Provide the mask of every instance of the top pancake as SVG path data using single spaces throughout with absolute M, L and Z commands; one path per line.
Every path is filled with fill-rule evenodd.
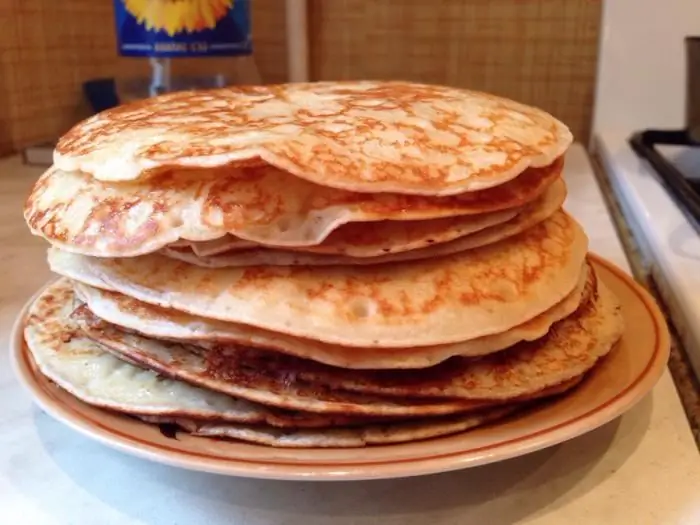
M 514 178 L 527 168 L 547 166 L 564 153 L 573 139 L 567 127 L 544 111 L 484 93 L 446 87 L 399 82 L 370 81 L 306 83 L 269 86 L 231 87 L 217 90 L 177 92 L 132 103 L 102 112 L 76 125 L 58 143 L 53 160 L 58 169 L 83 172 L 105 181 L 125 181 L 139 179 L 172 167 L 209 168 L 227 165 L 248 165 L 264 162 L 321 185 L 360 192 L 387 192 L 443 196 L 492 187 Z

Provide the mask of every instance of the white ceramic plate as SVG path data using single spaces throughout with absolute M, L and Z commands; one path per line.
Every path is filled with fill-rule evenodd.
M 576 390 L 554 402 L 520 416 L 464 433 L 412 443 L 352 449 L 279 449 L 237 442 L 229 442 L 178 434 L 176 439 L 164 436 L 157 427 L 123 416 L 86 405 L 51 383 L 38 372 L 24 343 L 22 334 L 27 307 L 19 314 L 10 344 L 17 376 L 45 411 L 74 429 L 111 447 L 151 460 L 188 469 L 247 477 L 298 480 L 374 479 L 412 476 L 459 469 L 507 459 L 557 444 L 599 427 L 625 412 L 650 391 L 662 373 L 669 355 L 669 335 L 663 316 L 650 295 L 620 269 L 598 257 L 591 256 L 598 275 L 621 300 L 627 330 L 621 341 Z

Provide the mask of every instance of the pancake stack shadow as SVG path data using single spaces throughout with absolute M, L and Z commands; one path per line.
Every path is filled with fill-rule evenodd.
M 49 265 L 62 278 L 43 291 L 31 308 L 24 335 L 33 360 L 44 375 L 83 402 L 140 418 L 147 424 L 171 424 L 195 436 L 238 440 L 279 447 L 356 447 L 408 442 L 457 433 L 521 413 L 524 408 L 571 392 L 623 335 L 618 302 L 587 261 L 588 240 L 580 225 L 562 209 L 567 190 L 561 175 L 572 136 L 561 122 L 537 109 L 483 93 L 400 82 L 330 82 L 173 93 L 109 110 L 74 126 L 58 143 L 53 166 L 37 182 L 24 208 L 30 230 L 50 242 Z

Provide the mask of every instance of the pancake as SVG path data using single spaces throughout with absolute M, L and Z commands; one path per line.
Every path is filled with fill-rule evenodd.
M 202 421 L 232 422 L 301 428 L 355 424 L 369 420 L 342 416 L 282 411 L 190 385 L 184 382 L 166 378 L 152 371 L 141 368 L 119 359 L 101 349 L 95 342 L 84 336 L 70 317 L 73 307 L 73 295 L 69 282 L 62 280 L 53 284 L 42 293 L 31 306 L 25 328 L 25 338 L 34 362 L 46 377 L 85 403 L 117 411 L 134 414 L 192 418 Z
M 210 241 L 195 242 L 183 240 L 180 240 L 167 246 L 167 248 L 186 249 L 201 257 L 205 257 L 222 253 L 240 250 L 245 250 L 261 246 L 260 244 L 235 237 L 235 236 L 228 234 L 227 235 Z
M 428 346 L 468 340 L 505 331 L 538 315 L 566 297 L 576 287 L 587 250 L 587 238 L 575 220 L 561 211 L 547 220 L 505 241 L 438 259 L 409 262 L 391 266 L 367 267 L 262 267 L 205 269 L 158 255 L 111 259 L 87 257 L 51 248 L 48 257 L 51 269 L 57 273 L 92 286 L 122 293 L 147 303 L 213 319 L 244 324 L 301 337 L 347 346 L 372 347 Z
M 264 162 L 324 186 L 369 193 L 389 192 L 429 195 L 449 195 L 496 186 L 512 179 L 529 167 L 545 167 L 563 154 L 573 140 L 567 127 L 546 112 L 492 95 L 460 89 L 404 82 L 354 81 L 235 87 L 204 91 L 182 91 L 131 103 L 104 111 L 74 126 L 57 144 L 53 161 L 60 170 L 85 172 L 103 181 L 136 180 L 173 167 L 206 168 Z
M 458 343 L 428 347 L 382 349 L 374 348 L 351 348 L 298 338 L 253 327 L 216 321 L 150 305 L 121 294 L 102 290 L 79 283 L 74 284 L 77 295 L 85 302 L 92 313 L 107 322 L 148 337 L 192 343 L 205 347 L 210 344 L 231 343 L 263 349 L 269 349 L 339 367 L 355 369 L 404 369 L 429 367 L 454 356 L 478 356 L 496 352 L 522 341 L 532 341 L 545 335 L 552 324 L 573 313 L 582 301 L 586 301 L 596 286 L 594 273 L 590 267 L 584 267 L 578 284 L 572 293 L 555 306 L 523 324 L 504 332 Z
M 338 414 L 350 416 L 409 417 L 440 415 L 463 412 L 491 405 L 489 401 L 443 400 L 425 400 L 410 396 L 401 398 L 366 395 L 339 390 L 297 379 L 295 371 L 276 367 L 256 367 L 258 361 L 239 359 L 235 348 L 228 348 L 215 352 L 209 349 L 167 341 L 155 340 L 121 330 L 91 315 L 87 308 L 77 308 L 70 317 L 80 326 L 81 331 L 103 350 L 111 353 L 118 358 L 157 372 L 167 377 L 184 381 L 197 386 L 239 398 L 282 409 L 325 414 Z M 250 355 L 256 358 L 262 354 L 258 352 Z M 271 352 L 264 352 L 265 356 L 273 356 Z
M 201 349 L 156 341 L 122 332 L 93 318 L 84 309 L 73 310 L 74 296 L 68 281 L 61 280 L 51 286 L 35 304 L 25 331 L 25 340 L 41 372 L 72 394 L 88 403 L 130 413 L 160 413 L 169 408 L 171 413 L 179 414 L 185 409 L 179 402 L 180 397 L 189 399 L 187 410 L 207 410 L 209 401 L 217 402 L 215 398 L 205 397 L 202 402 L 202 392 L 186 390 L 182 381 L 164 383 L 162 378 L 181 379 L 200 374 L 197 383 L 216 386 L 210 390 L 281 409 L 335 415 L 383 417 L 408 417 L 449 414 L 480 408 L 491 403 L 456 400 L 425 400 L 410 398 L 400 399 L 346 392 L 334 392 L 326 388 L 295 380 L 290 374 L 272 375 L 242 367 L 235 378 L 223 377 L 214 370 L 208 375 L 208 364 Z M 144 349 L 173 360 L 162 366 L 148 361 L 139 349 Z M 99 368 L 93 369 L 87 366 L 85 359 L 92 359 L 97 355 L 102 357 L 98 361 Z M 109 340 L 102 336 L 95 337 L 95 330 L 111 330 Z M 106 359 L 105 352 L 118 356 L 118 361 Z M 150 369 L 158 374 L 147 373 L 141 369 Z M 204 415 L 213 418 L 211 410 Z M 91 326 L 90 334 L 84 331 Z
M 368 225 L 364 223 L 349 223 L 339 227 L 318 245 L 299 247 L 287 247 L 287 250 L 324 254 L 341 254 L 356 257 L 370 257 L 381 256 L 394 251 L 396 246 L 395 235 L 385 233 L 381 236 L 375 233 L 375 228 L 383 223 L 412 225 L 418 221 L 408 221 L 400 223 L 396 221 L 376 221 Z M 546 189 L 534 199 L 530 200 L 518 209 L 514 207 L 509 209 L 516 211 L 515 218 L 506 222 L 510 223 L 517 220 L 519 224 L 524 224 L 524 228 L 543 220 L 559 208 L 566 198 L 566 185 L 561 178 L 548 182 Z M 167 246 L 168 250 L 174 248 L 184 253 L 188 253 L 184 248 L 189 248 L 198 257 L 208 257 L 232 251 L 249 251 L 254 248 L 273 248 L 268 246 L 237 238 L 231 234 L 211 241 L 195 242 L 180 240 Z M 525 218 L 538 216 L 537 221 L 526 223 Z M 495 214 L 497 212 L 487 212 L 481 215 Z M 477 192 L 465 195 L 475 195 L 481 192 Z M 390 244 L 386 239 L 393 239 Z
M 415 396 L 452 397 L 472 400 L 495 399 L 505 400 L 528 395 L 579 376 L 591 369 L 599 359 L 607 355 L 622 335 L 624 327 L 620 306 L 615 296 L 602 282 L 598 280 L 596 293 L 572 315 L 554 324 L 545 336 L 535 341 L 520 343 L 506 350 L 478 359 L 457 358 L 428 369 L 413 371 L 354 371 L 351 375 L 342 369 L 325 366 L 305 361 L 303 367 L 295 360 L 294 365 L 300 378 L 340 389 L 374 394 L 402 396 L 410 394 Z
M 271 378 L 288 384 L 305 383 L 316 389 L 326 388 L 335 394 L 350 391 L 386 396 L 396 396 L 396 400 L 410 398 L 459 398 L 468 401 L 492 402 L 496 400 L 506 401 L 530 396 L 584 374 L 593 367 L 598 360 L 609 352 L 622 334 L 623 324 L 617 301 L 610 291 L 600 282 L 594 295 L 573 314 L 553 325 L 545 336 L 533 342 L 522 342 L 501 352 L 480 358 L 454 358 L 433 367 L 416 370 L 357 370 L 338 368 L 274 352 L 237 345 L 212 345 L 205 350 L 130 334 L 89 315 L 87 311 L 80 311 L 80 325 L 86 335 L 107 349 L 145 366 L 203 387 L 260 402 L 244 390 L 247 385 L 262 385 Z M 316 411 L 310 404 L 305 410 Z M 279 389 L 277 385 L 268 389 Z
M 36 183 L 25 205 L 25 219 L 33 233 L 64 249 L 87 255 L 106 257 L 127 257 L 153 252 L 179 240 L 196 241 L 217 241 L 227 234 L 265 245 L 292 247 L 317 245 L 341 225 L 354 222 L 422 220 L 471 215 L 475 218 L 462 220 L 462 227 L 472 231 L 507 220 L 514 209 L 538 197 L 559 177 L 564 162 L 560 160 L 534 174 L 525 174 L 506 184 L 496 188 L 450 197 L 439 198 L 390 194 L 363 194 L 327 188 L 313 184 L 271 167 L 243 168 L 228 167 L 210 171 L 172 170 L 139 182 L 105 183 L 79 172 L 66 172 L 52 166 Z M 425 236 L 445 235 L 443 222 L 427 224 Z
M 44 375 L 82 401 L 97 406 L 140 416 L 152 422 L 175 422 L 196 435 L 239 438 L 277 446 L 290 446 L 291 442 L 303 446 L 320 446 L 313 443 L 325 439 L 329 446 L 356 446 L 344 444 L 352 435 L 358 444 L 376 444 L 423 439 L 460 431 L 510 413 L 516 406 L 511 405 L 449 416 L 379 424 L 367 419 L 330 415 L 282 411 L 192 386 L 183 382 L 166 378 L 105 353 L 97 344 L 85 337 L 71 319 L 73 298 L 69 282 L 61 280 L 48 287 L 31 306 L 25 329 L 25 337 L 35 362 Z M 551 396 L 573 387 L 580 378 L 538 393 L 534 398 Z M 252 432 L 276 438 L 245 439 Z M 315 432 L 309 432 L 313 428 L 320 428 Z M 274 430 L 281 426 L 285 431 Z M 324 428 L 331 426 L 343 428 Z
M 235 440 L 281 448 L 346 448 L 394 444 L 428 439 L 465 431 L 490 422 L 495 421 L 515 412 L 516 407 L 499 407 L 464 414 L 393 423 L 376 424 L 351 428 L 303 429 L 280 429 L 269 426 L 219 423 L 209 423 L 186 418 L 158 417 L 141 417 L 144 421 L 157 424 L 175 424 L 190 434 L 197 436 Z
M 203 251 L 215 253 L 209 256 L 193 253 L 200 243 L 193 243 L 192 250 L 167 247 L 159 252 L 166 256 L 202 267 L 219 268 L 265 265 L 282 266 L 365 265 L 390 263 L 431 258 L 452 254 L 496 242 L 516 234 L 548 218 L 560 208 L 566 197 L 565 183 L 559 179 L 544 194 L 535 201 L 523 207 L 511 220 L 485 228 L 485 222 L 462 217 L 427 221 L 385 221 L 371 224 L 361 223 L 345 225 L 336 230 L 320 245 L 290 251 L 261 247 L 245 249 L 235 245 L 236 239 L 231 237 L 232 245 L 237 246 L 230 252 L 220 253 L 226 245 L 223 241 L 218 247 L 206 246 Z M 442 230 L 430 226 L 426 228 L 426 223 L 442 223 Z M 449 241 L 457 234 L 462 234 L 455 240 Z
M 342 226 L 334 232 L 341 232 L 338 239 L 330 242 L 341 250 L 348 249 L 354 239 L 359 253 L 382 254 L 404 252 L 453 240 L 505 222 L 515 217 L 519 210 L 509 210 L 474 216 L 466 216 L 417 221 L 382 221 L 367 223 L 353 223 Z M 202 257 L 190 251 L 165 247 L 159 252 L 164 255 L 203 266 L 218 267 L 233 266 L 307 264 L 324 264 L 322 256 L 266 249 L 258 245 L 257 249 L 242 250 L 234 247 L 233 254 L 227 253 L 222 256 Z M 336 264 L 344 264 L 344 260 L 348 259 L 341 256 Z
M 501 419 L 518 411 L 530 407 L 527 405 L 509 405 L 483 409 L 462 414 L 358 426 L 351 428 L 336 428 L 319 430 L 307 429 L 296 430 L 286 429 L 280 430 L 269 426 L 233 424 L 229 423 L 198 421 L 194 419 L 161 417 L 141 417 L 147 422 L 159 424 L 176 424 L 190 434 L 198 436 L 232 439 L 276 447 L 295 448 L 361 447 L 371 445 L 384 445 L 423 440 L 462 432 Z M 559 395 L 574 388 L 582 378 L 578 378 L 551 389 L 542 397 Z
M 306 247 L 290 247 L 289 250 L 321 254 L 340 254 L 358 258 L 383 256 L 400 252 L 411 251 L 451 241 L 455 239 L 500 226 L 518 220 L 525 222 L 527 217 L 538 217 L 540 221 L 553 214 L 563 203 L 566 197 L 566 186 L 562 178 L 557 178 L 536 198 L 518 207 L 511 208 L 505 211 L 485 213 L 477 216 L 462 216 L 431 220 L 417 221 L 385 221 L 369 223 L 351 223 L 344 225 L 333 232 L 320 244 Z M 392 228 L 403 225 L 407 225 L 401 235 L 397 235 Z

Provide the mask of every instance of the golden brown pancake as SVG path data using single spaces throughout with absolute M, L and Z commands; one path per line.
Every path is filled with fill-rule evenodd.
M 67 171 L 82 171 L 104 181 L 135 180 L 167 168 L 180 167 L 207 169 L 228 165 L 264 162 L 321 185 L 360 192 L 389 192 L 430 195 L 450 195 L 496 186 L 514 178 L 529 167 L 545 167 L 563 154 L 573 140 L 569 128 L 542 110 L 483 93 L 454 88 L 397 81 L 354 81 L 350 82 L 323 82 L 266 86 L 232 87 L 215 90 L 172 93 L 113 108 L 79 123 L 59 140 L 53 160 L 58 168 Z
M 459 414 L 394 422 L 387 422 L 319 430 L 309 429 L 292 430 L 288 429 L 280 430 L 270 426 L 201 421 L 193 419 L 152 416 L 142 417 L 145 421 L 159 424 L 168 423 L 178 425 L 187 432 L 197 436 L 233 439 L 276 447 L 295 448 L 359 447 L 371 445 L 383 445 L 422 440 L 458 433 L 501 419 L 520 410 L 530 408 L 530 404 L 512 404 Z M 544 398 L 559 395 L 572 389 L 583 379 L 577 378 L 542 393 L 538 398 Z
M 222 236 L 233 234 L 240 239 L 273 246 L 295 247 L 316 245 L 322 242 L 337 228 L 352 222 L 423 220 L 469 215 L 451 229 L 458 235 L 461 230 L 472 231 L 507 220 L 516 208 L 539 197 L 561 175 L 562 159 L 534 173 L 526 173 L 503 186 L 471 193 L 441 198 L 391 194 L 363 194 L 322 187 L 271 167 L 243 168 L 226 167 L 208 171 L 171 171 L 143 181 L 115 183 L 104 183 L 85 174 L 51 168 L 37 181 L 25 205 L 25 218 L 33 233 L 64 249 L 87 255 L 121 257 L 150 253 L 179 240 L 219 243 Z M 425 238 L 447 234 L 451 223 L 438 221 L 423 226 Z
M 264 403 L 263 398 L 249 397 L 259 395 L 258 388 L 278 391 L 284 385 L 306 384 L 320 392 L 325 388 L 334 395 L 349 391 L 385 396 L 395 396 L 397 402 L 424 397 L 441 399 L 458 398 L 470 401 L 491 402 L 496 399 L 504 401 L 523 398 L 581 376 L 593 367 L 598 360 L 609 352 L 620 337 L 624 328 L 617 300 L 600 281 L 595 294 L 572 315 L 554 324 L 545 336 L 535 341 L 519 343 L 508 349 L 482 358 L 454 358 L 433 367 L 416 370 L 353 370 L 334 367 L 273 352 L 236 345 L 212 345 L 204 350 L 127 333 L 92 316 L 85 310 L 79 311 L 79 323 L 85 334 L 107 349 L 129 360 L 199 386 Z M 310 399 L 307 405 L 290 407 L 302 410 L 319 411 Z
M 239 250 L 244 250 L 261 246 L 260 244 L 235 237 L 235 236 L 228 234 L 224 236 L 210 241 L 194 242 L 181 239 L 170 244 L 167 248 L 173 248 L 187 251 L 191 251 L 196 255 L 202 257 L 214 255 L 221 253 Z
M 515 405 L 449 417 L 422 418 L 394 423 L 382 423 L 375 418 L 367 418 L 280 410 L 193 386 L 138 367 L 103 351 L 100 346 L 85 336 L 71 318 L 73 298 L 70 284 L 64 279 L 53 284 L 42 293 L 31 306 L 25 330 L 25 336 L 33 358 L 39 369 L 58 385 L 88 404 L 136 415 L 153 422 L 174 422 L 199 435 L 235 437 L 243 429 L 269 436 L 287 435 L 287 441 L 308 443 L 311 437 L 317 440 L 325 435 L 327 440 L 335 442 L 341 437 L 364 436 L 368 443 L 393 442 L 419 439 L 467 429 L 474 423 L 492 419 L 515 409 Z M 532 399 L 551 396 L 573 387 L 581 378 L 538 392 Z M 285 428 L 284 432 L 278 432 L 275 427 Z M 380 438 L 382 432 L 388 435 Z
M 206 348 L 212 344 L 231 343 L 263 349 L 268 349 L 342 368 L 361 369 L 404 369 L 429 367 L 455 356 L 481 356 L 501 350 L 522 341 L 532 341 L 545 335 L 552 324 L 572 314 L 582 302 L 587 300 L 596 288 L 595 274 L 591 268 L 585 268 L 574 291 L 552 308 L 532 319 L 507 331 L 467 341 L 444 345 L 385 349 L 377 348 L 346 347 L 299 338 L 244 325 L 216 321 L 150 305 L 121 294 L 102 290 L 79 283 L 74 283 L 76 293 L 87 305 L 91 312 L 99 318 L 126 330 L 138 333 L 147 337 L 195 344 Z
M 255 326 L 269 330 L 346 346 L 371 347 L 427 346 L 468 340 L 505 331 L 534 317 L 552 307 L 570 293 L 577 284 L 587 249 L 587 238 L 575 221 L 563 212 L 557 212 L 547 220 L 505 241 L 438 259 L 407 262 L 392 266 L 366 267 L 258 267 L 211 269 L 198 267 L 157 255 L 115 259 L 93 258 L 50 249 L 49 262 L 53 271 L 77 281 L 130 296 L 142 301 L 203 317 Z
M 528 395 L 584 374 L 609 352 L 622 335 L 624 328 L 620 306 L 614 294 L 599 280 L 596 293 L 572 315 L 554 324 L 545 336 L 535 341 L 518 343 L 506 350 L 477 359 L 456 358 L 427 369 L 407 371 L 353 371 L 349 374 L 345 370 L 316 364 L 303 371 L 297 369 L 298 377 L 311 382 L 325 384 L 339 389 L 383 395 L 405 396 L 454 397 L 472 400 L 487 399 L 507 399 Z
M 518 407 L 504 407 L 492 408 L 456 415 L 360 426 L 317 429 L 280 429 L 271 426 L 208 422 L 185 418 L 159 417 L 147 416 L 140 418 L 147 422 L 159 424 L 175 424 L 191 435 L 241 441 L 281 448 L 346 448 L 394 444 L 422 440 L 462 432 L 502 418 L 516 411 Z
M 167 247 L 159 252 L 166 256 L 203 267 L 217 268 L 267 265 L 286 266 L 371 265 L 425 259 L 448 255 L 500 241 L 521 232 L 553 215 L 562 205 L 566 197 L 565 183 L 561 179 L 552 184 L 545 193 L 536 200 L 522 207 L 512 219 L 500 223 L 502 217 L 494 218 L 499 223 L 488 227 L 486 221 L 462 217 L 424 221 L 384 221 L 376 223 L 357 223 L 345 225 L 336 230 L 320 245 L 302 248 L 275 249 L 259 245 L 240 247 L 240 240 L 230 237 L 233 248 L 230 252 L 224 250 L 226 244 L 223 240 L 218 246 L 210 245 L 204 247 L 204 252 L 214 252 L 214 255 L 201 255 L 202 250 L 198 243 L 193 243 L 191 251 L 184 247 Z
M 283 410 L 197 387 L 139 366 L 138 361 L 123 353 L 117 358 L 84 334 L 72 315 L 74 299 L 70 284 L 67 280 L 60 280 L 49 286 L 31 306 L 25 328 L 25 338 L 34 362 L 44 375 L 83 402 L 100 407 L 136 415 L 155 415 L 163 417 L 193 418 L 199 421 L 230 422 L 253 424 L 264 424 L 276 427 L 311 428 L 363 424 L 384 418 L 368 416 L 361 417 L 334 413 L 317 413 Z M 378 400 L 376 396 L 341 395 L 336 400 L 347 399 L 352 413 L 352 404 L 359 399 Z M 375 408 L 383 408 L 380 401 L 365 408 L 370 412 Z M 460 407 L 480 406 L 473 403 L 466 405 L 460 401 Z
M 347 224 L 334 231 L 320 246 L 324 244 L 337 232 L 341 232 L 339 238 L 329 240 L 333 250 L 347 251 L 351 245 L 360 253 L 368 253 L 368 264 L 372 256 L 417 250 L 431 245 L 445 243 L 507 222 L 515 217 L 521 209 L 514 209 L 473 216 L 464 216 L 416 221 L 383 221 Z M 334 260 L 311 252 L 315 248 L 310 245 L 308 253 L 270 248 L 258 244 L 247 249 L 235 246 L 232 252 L 227 251 L 214 256 L 199 256 L 194 251 L 168 247 L 163 248 L 160 253 L 164 255 L 196 264 L 210 267 L 305 264 L 307 260 L 311 266 L 317 260 L 319 265 L 327 264 L 326 260 Z M 340 256 L 338 264 L 345 264 L 346 258 Z M 234 237 L 230 240 L 236 245 L 238 240 Z

